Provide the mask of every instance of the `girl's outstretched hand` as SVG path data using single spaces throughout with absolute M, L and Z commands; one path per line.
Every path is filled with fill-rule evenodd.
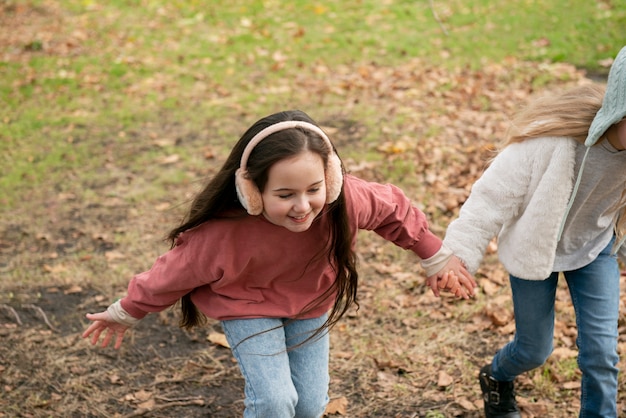
M 115 343 L 114 348 L 119 349 L 122 343 L 124 334 L 129 327 L 121 324 L 112 320 L 108 312 L 104 311 L 104 312 L 93 314 L 87 314 L 86 317 L 93 322 L 82 335 L 83 339 L 91 336 L 91 344 L 96 345 L 103 331 L 107 331 L 102 341 L 101 347 L 106 347 L 110 342 L 114 335 L 115 337 Z
M 474 290 L 477 285 L 472 275 L 466 269 L 462 262 L 456 256 L 452 256 L 446 265 L 438 273 L 427 278 L 427 283 L 436 296 L 440 296 L 440 290 L 448 291 L 452 293 L 457 297 L 461 297 L 467 299 L 474 296 Z

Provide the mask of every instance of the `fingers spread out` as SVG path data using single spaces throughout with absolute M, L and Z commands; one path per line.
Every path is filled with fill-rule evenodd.
M 96 345 L 97 344 L 100 337 L 105 328 L 101 327 L 103 326 L 98 326 L 95 330 L 92 337 L 91 341 L 92 345 Z
M 101 345 L 101 347 L 107 347 L 110 342 L 114 333 L 114 332 L 112 329 L 108 328 L 105 335 Z
M 101 347 L 107 347 L 114 339 L 114 348 L 118 350 L 121 346 L 125 332 L 128 330 L 128 326 L 110 320 L 108 316 L 104 313 L 100 314 L 87 314 L 87 318 L 93 321 L 89 327 L 83 332 L 82 337 L 85 338 L 90 338 L 91 345 L 97 345 L 102 336 Z
M 95 321 L 83 332 L 82 337 L 85 338 L 91 337 L 90 341 L 92 345 L 97 345 L 101 335 L 105 330 L 106 332 L 104 338 L 102 342 L 102 347 L 106 347 L 110 341 L 113 330 L 107 326 L 105 322 L 99 321 Z
M 107 340 L 107 344 L 113 337 L 115 337 L 115 341 L 114 346 L 115 349 L 119 349 L 121 346 L 123 338 L 125 331 L 124 329 L 109 329 L 107 336 L 108 342 Z

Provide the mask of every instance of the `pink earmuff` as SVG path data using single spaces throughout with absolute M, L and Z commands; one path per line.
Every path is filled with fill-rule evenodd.
M 256 185 L 247 175 L 247 161 L 253 148 L 266 137 L 276 132 L 283 130 L 300 127 L 316 133 L 321 136 L 331 150 L 333 150 L 332 144 L 326 134 L 317 126 L 307 122 L 301 121 L 283 121 L 272 125 L 262 130 L 253 137 L 247 145 L 242 155 L 240 166 L 235 175 L 235 182 L 237 195 L 240 202 L 250 215 L 258 215 L 262 213 L 263 209 L 263 203 L 261 193 Z M 333 203 L 339 196 L 343 182 L 343 173 L 340 159 L 334 151 L 331 151 L 325 173 L 326 191 L 327 196 L 326 203 Z

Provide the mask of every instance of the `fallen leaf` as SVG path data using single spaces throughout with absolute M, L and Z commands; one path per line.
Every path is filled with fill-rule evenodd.
M 494 295 L 500 290 L 501 286 L 498 285 L 492 281 L 487 279 L 480 279 L 479 282 L 481 288 L 484 293 L 489 296 L 493 296 Z
M 150 410 L 153 409 L 155 405 L 155 401 L 153 399 L 149 399 L 148 401 L 142 402 L 138 404 L 139 408 L 146 410 Z
M 121 379 L 119 376 L 114 374 L 114 375 L 109 376 L 109 382 L 113 384 L 121 384 Z
M 66 289 L 65 289 L 63 293 L 67 295 L 72 294 L 78 294 L 83 292 L 83 288 L 81 286 L 77 285 L 74 285 L 70 287 Z
M 207 336 L 207 340 L 211 342 L 212 343 L 219 345 L 223 347 L 230 348 L 230 346 L 224 334 L 220 333 L 211 333 Z
M 454 379 L 448 374 L 444 371 L 439 371 L 437 385 L 439 387 L 445 387 L 443 388 L 450 386 L 454 381 Z
M 580 389 L 581 385 L 580 381 L 571 381 L 563 384 L 562 386 L 564 389 L 573 390 Z
M 152 392 L 147 391 L 142 389 L 134 393 L 133 392 L 133 397 L 137 400 L 141 401 L 145 401 L 149 399 L 153 396 Z
M 509 324 L 513 321 L 513 312 L 509 309 L 505 307 L 489 303 L 485 309 L 485 313 L 491 320 L 494 325 L 499 326 L 503 326 Z
M 337 414 L 345 416 L 347 412 L 348 401 L 346 397 L 339 397 L 341 398 L 331 399 L 326 408 L 324 415 Z
M 155 209 L 160 212 L 168 210 L 170 207 L 171 206 L 170 203 L 164 202 L 162 203 L 160 203 L 155 206 Z
M 571 358 L 576 358 L 578 355 L 578 351 L 565 347 L 558 347 L 553 350 L 552 355 L 554 359 L 559 360 Z
M 124 257 L 126 256 L 122 253 L 117 251 L 109 251 L 105 252 L 105 257 L 107 260 L 108 261 L 112 261 L 122 259 L 126 258 Z
M 160 159 L 159 162 L 160 164 L 164 165 L 168 165 L 176 163 L 180 160 L 180 156 L 177 154 L 173 154 L 168 156 L 167 156 Z
M 45 264 L 41 268 L 46 272 L 51 273 L 60 273 L 64 272 L 68 270 L 66 266 L 61 264 L 55 265 L 51 265 Z
M 471 401 L 466 398 L 462 397 L 463 398 L 459 398 L 456 402 L 464 409 L 468 411 L 474 411 L 480 408 L 482 408 L 482 404 L 480 407 L 477 407 L 475 403 Z

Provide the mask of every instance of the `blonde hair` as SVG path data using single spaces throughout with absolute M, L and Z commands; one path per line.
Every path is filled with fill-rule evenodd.
M 583 144 L 587 137 L 591 123 L 601 107 L 606 87 L 590 83 L 574 87 L 559 94 L 552 93 L 536 99 L 514 117 L 507 131 L 503 145 L 505 147 L 510 144 L 541 137 L 570 137 Z M 618 212 L 614 228 L 617 237 L 616 244 L 626 235 L 626 188 L 622 193 L 621 197 L 615 208 Z M 597 141 L 595 145 L 602 141 Z
M 541 97 L 535 100 L 514 117 L 505 137 L 504 146 L 514 143 L 540 137 L 570 137 L 583 144 L 587 136 L 591 123 L 602 104 L 605 88 L 596 84 L 589 83 L 574 87 L 559 94 L 552 93 Z

